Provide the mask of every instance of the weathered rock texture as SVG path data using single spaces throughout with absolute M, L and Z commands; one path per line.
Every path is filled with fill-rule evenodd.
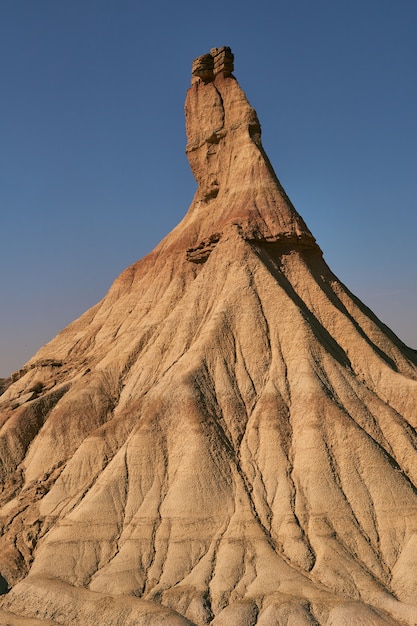
M 92 624 L 186 624 L 222 626 L 387 625 L 417 623 L 417 357 L 331 273 L 315 240 L 285 194 L 263 150 L 258 119 L 232 74 L 233 57 L 226 47 L 199 58 L 193 65 L 193 81 L 186 100 L 187 154 L 199 188 L 184 220 L 146 257 L 122 273 L 104 299 L 45 345 L 17 375 L 1 397 L 0 474 L 2 484 L 0 558 L 3 590 L 0 624 Z

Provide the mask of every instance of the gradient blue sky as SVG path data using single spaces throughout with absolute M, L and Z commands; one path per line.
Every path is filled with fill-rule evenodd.
M 221 45 L 230 45 L 235 55 L 235 75 L 261 119 L 264 146 L 284 187 L 322 247 L 327 262 L 340 279 L 410 346 L 417 347 L 417 80 L 417 0 L 230 0 L 226 2 L 115 0 L 0 0 L 1 117 L 0 168 L 1 245 L 0 377 L 18 369 L 44 343 L 104 296 L 114 278 L 127 266 L 145 255 L 185 215 L 196 188 L 186 157 L 183 106 L 193 58 Z

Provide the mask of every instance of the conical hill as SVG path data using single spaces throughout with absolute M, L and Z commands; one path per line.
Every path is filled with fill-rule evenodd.
M 263 150 L 258 119 L 232 73 L 233 56 L 227 47 L 196 59 L 186 102 L 187 154 L 199 188 L 183 221 L 146 257 L 120 274 L 103 300 L 61 332 L 27 363 L 0 398 L 0 464 L 1 494 L 0 583 L 6 592 L 0 601 L 0 624 L 129 625 L 186 624 L 222 626 L 387 625 L 417 623 L 417 353 L 406 346 L 331 273 L 315 240 L 283 190 Z

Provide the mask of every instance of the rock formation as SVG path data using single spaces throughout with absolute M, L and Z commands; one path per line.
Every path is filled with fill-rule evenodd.
M 189 211 L 179 225 L 147 256 L 119 275 L 104 299 L 46 344 L 14 377 L 0 398 L 0 522 L 0 587 L 0 624 L 128 625 L 185 624 L 224 626 L 385 625 L 417 624 L 417 354 L 404 344 L 331 273 L 313 236 L 283 190 L 262 147 L 260 123 L 233 75 L 233 56 L 229 48 L 219 48 L 195 60 L 186 101 L 187 153 L 198 187 Z

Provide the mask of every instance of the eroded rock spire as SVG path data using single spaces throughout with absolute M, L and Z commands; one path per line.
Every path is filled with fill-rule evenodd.
M 52 339 L 18 373 L 0 399 L 0 591 L 0 624 L 52 626 L 143 624 L 179 626 L 242 626 L 367 624 L 371 626 L 417 625 L 417 462 L 416 439 L 417 357 L 331 273 L 303 221 L 283 191 L 261 146 L 259 120 L 233 76 L 229 48 L 199 59 L 186 100 L 188 156 L 199 186 L 187 215 L 150 254 L 123 271 L 101 301 Z
M 261 139 L 261 127 L 257 116 L 232 73 L 234 57 L 229 47 L 212 48 L 210 53 L 198 57 L 192 64 L 192 85 L 188 92 L 185 105 L 187 141 L 186 153 L 198 186 L 196 196 L 183 225 L 193 222 L 197 237 L 190 249 L 200 248 L 204 242 L 215 237 L 219 241 L 232 226 L 245 240 L 291 241 L 300 245 L 314 246 L 315 242 L 306 225 L 291 203 L 276 175 L 262 146 Z

